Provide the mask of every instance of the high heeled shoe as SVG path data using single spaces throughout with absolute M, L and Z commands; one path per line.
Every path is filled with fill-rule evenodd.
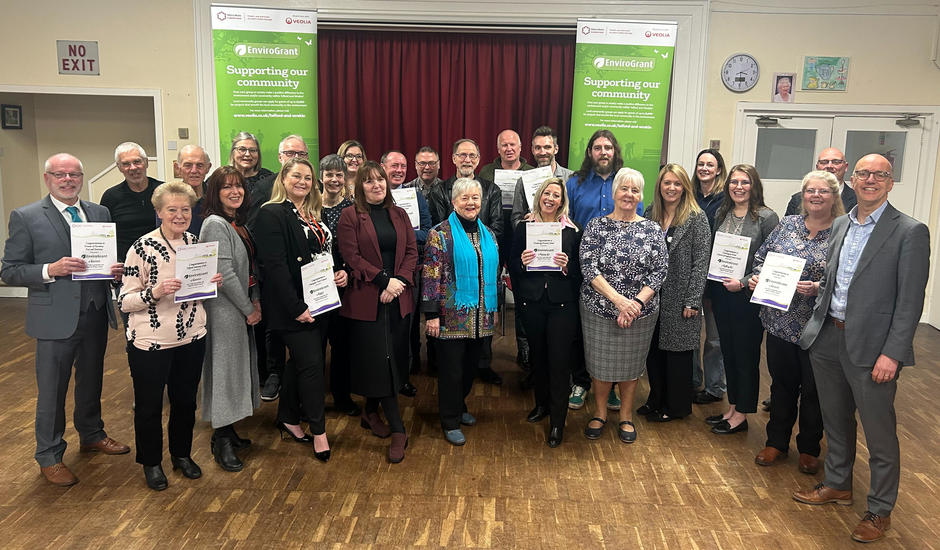
M 310 434 L 304 433 L 304 437 L 298 437 L 288 428 L 284 422 L 278 421 L 274 424 L 280 430 L 281 439 L 288 439 L 287 435 L 296 442 L 301 443 L 313 443 L 313 438 Z
M 318 451 L 314 450 L 314 455 L 316 459 L 322 462 L 328 462 L 331 456 L 331 449 L 327 449 L 322 451 Z M 325 439 L 325 433 L 321 435 L 323 435 Z M 314 444 L 315 446 L 315 441 Z

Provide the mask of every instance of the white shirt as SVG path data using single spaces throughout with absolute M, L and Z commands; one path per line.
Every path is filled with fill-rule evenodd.
M 73 223 L 71 214 L 65 210 L 70 206 L 74 206 L 77 208 L 79 217 L 81 218 L 83 222 L 87 222 L 88 218 L 81 206 L 80 200 L 77 200 L 74 205 L 69 205 L 60 201 L 50 194 L 50 199 L 52 203 L 57 209 L 63 217 L 67 223 Z M 55 282 L 55 278 L 49 276 L 48 270 L 49 264 L 44 264 L 42 268 L 43 283 L 50 283 Z

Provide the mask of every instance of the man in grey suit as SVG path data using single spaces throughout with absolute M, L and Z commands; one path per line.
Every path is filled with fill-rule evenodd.
M 79 481 L 62 462 L 67 443 L 63 439 L 65 428 L 65 400 L 73 363 L 75 368 L 74 425 L 80 436 L 80 451 L 116 454 L 127 454 L 131 448 L 107 437 L 102 420 L 100 400 L 104 357 L 109 327 L 117 328 L 108 281 L 72 280 L 72 273 L 85 271 L 85 260 L 71 256 L 70 223 L 111 221 L 106 207 L 78 199 L 83 183 L 82 164 L 74 155 L 55 154 L 46 161 L 43 175 L 49 194 L 42 200 L 14 210 L 11 214 L 0 276 L 6 284 L 28 287 L 27 334 L 37 339 L 36 358 L 37 395 L 35 430 L 37 445 L 35 457 L 45 478 L 54 485 L 69 486 Z M 111 265 L 111 274 L 118 280 L 123 272 L 123 263 Z
M 812 489 L 793 493 L 793 499 L 809 504 L 852 504 L 852 475 L 856 451 L 856 409 L 863 426 L 870 456 L 871 481 L 866 514 L 851 535 L 855 541 L 869 542 L 881 539 L 890 525 L 890 515 L 897 499 L 900 470 L 900 455 L 894 403 L 900 367 L 914 364 L 913 338 L 923 307 L 929 264 L 929 228 L 891 206 L 886 197 L 893 186 L 891 163 L 881 155 L 869 154 L 857 162 L 852 180 L 858 202 L 852 212 L 835 220 L 829 240 L 826 268 L 814 312 L 801 337 L 800 346 L 809 350 L 820 401 L 828 447 L 824 481 Z

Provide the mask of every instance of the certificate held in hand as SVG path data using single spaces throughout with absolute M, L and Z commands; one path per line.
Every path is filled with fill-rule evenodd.
M 736 235 L 718 231 L 715 235 L 715 238 L 708 272 L 707 279 L 721 282 L 728 278 L 742 279 L 745 273 L 751 237 Z
M 761 270 L 758 282 L 751 297 L 750 302 L 770 307 L 784 311 L 788 310 L 796 291 L 806 261 L 805 259 L 769 251 Z
M 218 271 L 218 242 L 206 242 L 193 244 L 177 246 L 175 276 L 182 281 L 181 288 L 174 294 L 174 303 L 213 298 L 217 297 L 217 284 L 211 281 Z
M 501 189 L 502 204 L 503 208 L 511 208 L 516 184 L 519 179 L 526 171 L 518 170 L 496 169 L 494 175 L 494 183 Z
M 526 271 L 562 271 L 562 268 L 555 263 L 554 255 L 562 251 L 562 236 L 563 224 L 559 222 L 531 222 L 526 224 L 526 249 L 535 251 L 536 256 L 534 260 L 526 266 Z
M 333 263 L 330 254 L 318 254 L 311 263 L 301 266 L 302 289 L 304 300 L 308 307 L 311 315 L 315 316 L 340 307 L 341 303 L 338 291 L 334 280 Z
M 117 262 L 116 241 L 116 225 L 111 222 L 88 222 L 86 223 L 70 223 L 71 243 L 71 255 L 84 260 L 86 264 L 85 271 L 72 273 L 72 280 L 90 280 L 113 279 L 111 272 L 111 266 Z
M 405 210 L 408 215 L 411 225 L 416 230 L 420 228 L 420 215 L 417 196 L 417 188 L 401 188 L 391 189 L 391 191 L 395 204 Z

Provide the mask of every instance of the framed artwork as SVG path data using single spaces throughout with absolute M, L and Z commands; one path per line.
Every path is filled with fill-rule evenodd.
M 2 104 L 0 107 L 0 122 L 3 129 L 22 129 L 22 105 Z
M 848 74 L 849 57 L 805 56 L 803 68 L 802 90 L 823 91 L 845 91 L 847 82 Z
M 773 85 L 772 94 L 772 101 L 776 103 L 794 103 L 793 88 L 796 73 L 775 73 L 772 81 Z

